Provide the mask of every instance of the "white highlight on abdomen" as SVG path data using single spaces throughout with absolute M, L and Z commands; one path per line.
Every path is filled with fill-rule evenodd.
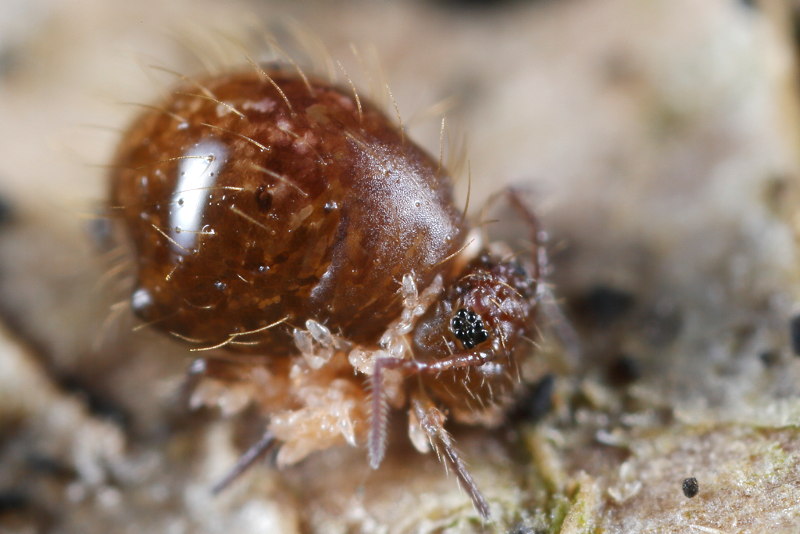
M 215 139 L 207 139 L 196 144 L 183 155 L 178 168 L 179 174 L 175 192 L 173 193 L 169 221 L 170 226 L 169 234 L 178 246 L 189 252 L 194 248 L 198 233 L 201 232 L 203 214 L 213 187 L 227 158 L 227 149 L 223 143 Z

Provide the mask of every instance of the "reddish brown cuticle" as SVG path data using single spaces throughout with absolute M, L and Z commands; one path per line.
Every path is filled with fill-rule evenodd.
M 398 280 L 413 270 L 422 288 L 437 274 L 452 276 L 440 263 L 464 244 L 465 224 L 460 211 L 453 204 L 449 178 L 437 171 L 438 163 L 408 140 L 384 114 L 366 101 L 359 116 L 352 95 L 325 82 L 312 81 L 309 89 L 299 77 L 276 71 L 268 73 L 291 103 L 291 110 L 267 79 L 254 70 L 201 80 L 200 84 L 224 105 L 202 96 L 196 85 L 180 88 L 162 104 L 163 111 L 153 110 L 140 117 L 120 145 L 112 178 L 111 202 L 124 222 L 136 252 L 139 297 L 149 305 L 136 307 L 137 314 L 157 328 L 212 345 L 234 333 L 254 330 L 286 317 L 289 323 L 299 325 L 312 318 L 357 343 L 374 343 L 390 321 L 399 316 Z M 256 344 L 239 345 L 239 350 L 255 353 L 283 354 L 295 349 L 287 327 L 269 329 L 248 339 Z M 196 174 L 181 181 L 181 172 Z
M 276 441 L 282 442 L 277 463 L 292 464 L 312 452 L 342 442 L 367 444 L 371 466 L 378 467 L 385 451 L 387 407 L 409 408 L 409 434 L 417 449 L 424 450 L 420 435 L 433 444 L 485 519 L 490 509 L 444 427 L 446 415 L 465 423 L 499 424 L 519 382 L 518 361 L 529 354 L 537 304 L 542 293 L 539 279 L 546 260 L 540 248 L 516 255 L 500 242 L 471 246 L 462 210 L 454 205 L 451 182 L 441 165 L 415 144 L 374 105 L 335 85 L 282 71 L 253 69 L 188 82 L 141 116 L 127 132 L 117 152 L 110 182 L 111 212 L 131 244 L 136 272 L 130 307 L 141 319 L 158 329 L 190 342 L 195 350 L 216 349 L 189 370 L 195 385 L 211 379 L 231 389 L 240 388 L 269 420 L 265 434 L 216 488 L 224 488 Z M 514 192 L 509 192 L 510 205 L 528 225 L 537 243 L 536 220 Z M 452 320 L 460 312 L 477 330 L 468 332 Z M 201 403 L 214 405 L 219 390 Z

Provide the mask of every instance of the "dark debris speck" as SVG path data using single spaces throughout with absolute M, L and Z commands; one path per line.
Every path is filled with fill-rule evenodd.
M 682 490 L 684 495 L 688 498 L 692 498 L 696 496 L 699 492 L 699 483 L 695 477 L 691 477 L 683 480 L 682 485 Z
M 535 422 L 540 420 L 552 410 L 553 404 L 553 395 L 555 388 L 555 376 L 552 374 L 547 374 L 530 387 L 528 391 L 516 404 L 510 415 L 511 419 L 523 420 L 531 422 Z
M 638 380 L 642 374 L 640 363 L 635 359 L 627 355 L 622 354 L 611 362 L 607 369 L 607 379 L 612 385 L 619 386 L 626 386 Z
M 631 310 L 635 302 L 634 295 L 624 290 L 605 285 L 597 285 L 591 288 L 574 302 L 575 311 L 589 323 L 601 327 L 608 326 L 620 319 Z
M 780 360 L 780 353 L 775 350 L 765 350 L 757 354 L 762 363 L 766 367 L 771 367 L 777 364 Z
M 105 420 L 111 421 L 124 428 L 128 427 L 131 419 L 130 415 L 119 405 L 109 398 L 90 387 L 85 384 L 83 380 L 76 377 L 66 376 L 61 378 L 60 384 L 62 388 L 72 394 L 79 396 L 85 403 L 91 413 Z

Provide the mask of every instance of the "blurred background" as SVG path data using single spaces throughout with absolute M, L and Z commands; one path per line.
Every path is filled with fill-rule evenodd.
M 0 6 L 0 532 L 286 532 L 796 532 L 800 519 L 800 362 L 792 348 L 791 319 L 798 310 L 798 94 L 796 56 L 800 32 L 800 7 L 788 0 L 622 0 L 194 1 L 119 3 L 96 0 L 3 0 Z M 244 420 L 186 410 L 177 395 L 189 357 L 186 348 L 136 326 L 123 304 L 124 288 L 114 285 L 102 247 L 103 226 L 93 217 L 104 203 L 106 169 L 122 131 L 140 108 L 157 99 L 175 78 L 148 67 L 156 64 L 191 76 L 205 66 L 236 62 L 222 42 L 232 35 L 253 49 L 268 51 L 266 33 L 322 73 L 325 53 L 343 62 L 356 84 L 380 101 L 375 82 L 385 76 L 410 135 L 433 154 L 438 152 L 442 112 L 446 112 L 448 154 L 461 203 L 466 200 L 469 167 L 473 214 L 491 194 L 510 184 L 527 188 L 550 236 L 553 290 L 581 340 L 581 354 L 566 354 L 543 323 L 544 345 L 530 365 L 531 390 L 501 429 L 452 429 L 493 509 L 496 524 L 482 525 L 467 498 L 434 460 L 411 451 L 399 430 L 380 472 L 369 470 L 363 449 L 331 449 L 283 472 L 261 464 L 218 499 L 207 491 L 259 430 Z M 700 492 L 690 499 L 681 489 L 688 477 L 696 477 Z

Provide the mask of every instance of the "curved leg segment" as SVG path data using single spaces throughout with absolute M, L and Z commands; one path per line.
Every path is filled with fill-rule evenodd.
M 484 520 L 488 520 L 490 516 L 489 506 L 485 498 L 478 488 L 459 452 L 455 446 L 454 440 L 444 428 L 445 416 L 433 403 L 433 402 L 422 394 L 418 393 L 413 396 L 411 402 L 412 409 L 418 420 L 421 427 L 428 437 L 432 447 L 443 462 L 453 470 L 461 487 L 468 493 L 476 509 Z
M 368 439 L 368 453 L 370 466 L 374 469 L 378 468 L 385 454 L 388 414 L 386 400 L 383 390 L 383 372 L 387 369 L 401 369 L 409 376 L 424 373 L 439 373 L 454 369 L 479 366 L 498 358 L 494 352 L 481 350 L 451 354 L 446 358 L 430 362 L 423 362 L 391 357 L 377 358 L 371 378 L 370 432 Z
M 211 490 L 215 496 L 224 490 L 270 450 L 275 443 L 275 437 L 270 431 L 266 431 L 259 440 L 247 449 L 239 458 L 236 463 L 221 480 L 214 484 Z M 193 391 L 204 377 L 218 375 L 224 376 L 227 370 L 241 364 L 222 359 L 217 359 L 213 358 L 200 358 L 193 361 L 188 368 L 186 376 L 180 389 L 180 394 L 184 402 L 188 402 Z
M 212 487 L 212 492 L 215 496 L 228 487 L 235 480 L 252 466 L 255 462 L 266 454 L 271 449 L 275 442 L 274 436 L 270 431 L 266 431 L 259 440 L 255 443 L 243 454 L 239 458 L 236 463 L 225 476 Z
M 454 369 L 479 366 L 498 358 L 494 351 L 472 351 L 453 354 L 446 358 L 432 362 L 422 362 L 397 358 L 380 358 L 376 360 L 371 380 L 372 389 L 371 414 L 368 450 L 370 465 L 374 469 L 379 466 L 385 454 L 387 417 L 386 400 L 383 391 L 383 372 L 387 369 L 402 369 L 408 376 L 423 373 L 439 373 Z M 412 409 L 435 451 L 445 464 L 453 469 L 461 486 L 469 495 L 479 513 L 484 519 L 488 519 L 490 514 L 488 504 L 475 483 L 457 449 L 452 438 L 444 428 L 445 416 L 422 392 L 417 392 L 411 399 Z
M 516 188 L 510 186 L 505 192 L 511 205 L 525 220 L 531 230 L 532 240 L 536 253 L 533 259 L 534 267 L 533 275 L 537 283 L 537 293 L 536 297 L 541 306 L 542 314 L 548 321 L 550 328 L 564 348 L 567 355 L 569 364 L 575 366 L 579 360 L 582 350 L 579 337 L 570 323 L 565 316 L 550 288 L 545 281 L 550 271 L 549 258 L 547 252 L 548 234 L 541 229 L 541 225 L 538 218 L 522 198 L 523 192 Z

